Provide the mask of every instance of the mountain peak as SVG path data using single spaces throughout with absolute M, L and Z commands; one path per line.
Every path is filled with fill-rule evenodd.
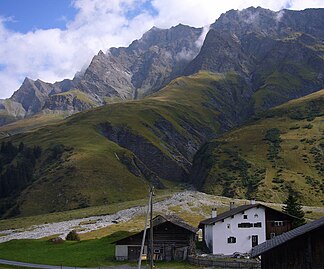
M 101 50 L 100 50 L 97 55 L 98 56 L 104 56 L 106 54 Z
M 23 80 L 23 84 L 27 84 L 34 83 L 34 80 L 30 79 L 29 77 L 25 77 L 24 82 Z

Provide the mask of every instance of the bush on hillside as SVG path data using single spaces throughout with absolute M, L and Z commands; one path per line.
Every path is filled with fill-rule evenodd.
M 73 230 L 69 232 L 66 237 L 66 240 L 73 241 L 80 241 L 80 238 L 77 232 L 75 231 L 77 230 Z

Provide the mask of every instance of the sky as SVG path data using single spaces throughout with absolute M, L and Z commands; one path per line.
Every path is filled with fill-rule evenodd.
M 154 26 L 161 28 L 168 28 L 180 23 L 196 27 L 207 26 L 212 23 L 223 13 L 231 9 L 241 9 L 253 6 L 259 6 L 277 11 L 284 8 L 298 10 L 309 8 L 324 8 L 324 0 L 188 0 L 0 0 L 0 98 L 9 98 L 14 91 L 18 89 L 25 77 L 51 82 L 59 81 L 65 78 L 73 78 L 75 73 L 87 67 L 93 56 L 101 50 L 105 52 L 111 47 L 128 46 L 133 40 L 138 39 L 147 31 Z

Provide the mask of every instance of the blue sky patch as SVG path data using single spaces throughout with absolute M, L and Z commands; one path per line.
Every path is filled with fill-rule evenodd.
M 6 65 L 5 64 L 1 64 L 0 62 L 0 71 L 2 71 L 6 69 Z
M 43 0 L 0 0 L 0 17 L 11 18 L 5 22 L 6 27 L 11 30 L 23 33 L 33 30 L 40 29 L 46 29 L 55 28 L 66 29 L 66 23 L 74 18 L 77 12 L 77 11 L 71 4 L 71 0 L 51 0 L 47 1 Z
M 132 19 L 138 15 L 142 13 L 143 13 L 144 10 L 150 14 L 150 15 L 154 16 L 158 15 L 158 13 L 156 9 L 153 6 L 150 0 L 148 0 L 142 3 L 138 3 L 133 9 L 127 11 L 125 15 L 126 15 L 127 19 L 131 20 Z

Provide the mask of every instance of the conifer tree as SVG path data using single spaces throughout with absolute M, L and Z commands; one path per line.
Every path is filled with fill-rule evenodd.
M 282 211 L 287 214 L 291 215 L 298 218 L 299 219 L 294 220 L 293 223 L 293 228 L 295 228 L 302 225 L 306 223 L 305 219 L 304 218 L 304 213 L 302 209 L 302 206 L 297 197 L 293 192 L 290 192 L 288 197 L 286 201 L 285 200 L 285 205 L 283 206 Z

